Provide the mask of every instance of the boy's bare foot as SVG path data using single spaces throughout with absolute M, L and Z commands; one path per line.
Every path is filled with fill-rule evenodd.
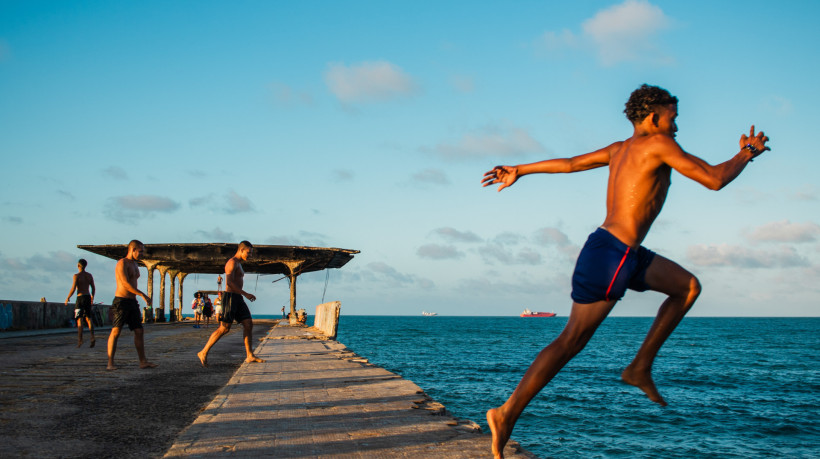
M 201 351 L 197 353 L 197 355 L 203 367 L 208 367 L 207 360 L 207 354 L 204 353 L 204 351 Z
M 636 370 L 630 366 L 623 371 L 621 377 L 623 382 L 639 388 L 648 396 L 650 400 L 659 404 L 662 406 L 667 406 L 667 402 L 663 398 L 658 391 L 651 376 L 648 372 Z
M 248 356 L 245 361 L 249 363 L 263 363 L 266 361 L 262 359 L 261 359 L 254 355 L 250 355 L 252 356 Z
M 511 433 L 511 429 L 507 427 L 498 408 L 487 410 L 486 418 L 492 434 L 492 445 L 491 447 L 494 458 L 498 459 L 504 457 L 503 453 L 504 447 L 509 439 Z
M 90 342 L 90 348 L 94 348 L 96 343 L 96 339 L 94 338 L 92 338 Z
M 142 362 L 140 365 L 140 369 L 144 369 L 153 368 L 157 367 L 158 365 L 147 361 L 146 362 Z
M 106 369 L 107 370 L 117 370 L 117 368 L 114 364 L 110 363 L 109 363 Z

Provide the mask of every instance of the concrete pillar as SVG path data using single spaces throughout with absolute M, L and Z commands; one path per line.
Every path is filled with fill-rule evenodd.
M 146 293 L 148 297 L 154 300 L 153 291 L 153 277 L 155 269 L 156 263 L 151 262 L 143 261 L 147 269 L 147 284 Z M 154 318 L 153 307 L 144 307 L 143 320 L 144 323 L 154 323 Z
M 161 275 L 160 288 L 160 302 L 158 307 L 155 312 L 155 318 L 156 322 L 165 322 L 165 285 L 166 273 L 168 268 L 164 266 L 160 266 L 158 269 Z
M 178 293 L 178 301 L 179 307 L 177 310 L 177 319 L 182 322 L 182 315 L 184 306 L 183 287 L 183 283 L 188 274 L 183 272 L 178 272 L 176 276 L 177 276 L 179 286 Z
M 293 325 L 299 324 L 296 315 L 296 279 L 300 273 L 299 269 L 304 262 L 292 261 L 287 261 L 283 263 L 289 268 L 290 294 L 290 316 L 289 323 Z
M 166 272 L 168 272 L 170 283 L 171 281 L 169 296 L 169 322 L 176 322 L 177 318 L 177 311 L 175 307 L 175 284 L 176 276 L 180 270 L 170 269 Z

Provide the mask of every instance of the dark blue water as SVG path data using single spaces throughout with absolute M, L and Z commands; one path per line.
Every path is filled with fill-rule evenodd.
M 820 457 L 820 318 L 686 318 L 661 350 L 653 372 L 657 386 L 670 406 L 660 408 L 637 389 L 619 382 L 620 372 L 631 360 L 649 328 L 652 318 L 607 318 L 587 347 L 528 406 L 516 425 L 512 438 L 540 457 L 644 457 L 648 458 L 705 457 Z M 456 416 L 478 422 L 487 433 L 485 410 L 504 403 L 537 353 L 561 331 L 567 318 L 340 316 L 338 340 L 363 357 L 418 384 Z

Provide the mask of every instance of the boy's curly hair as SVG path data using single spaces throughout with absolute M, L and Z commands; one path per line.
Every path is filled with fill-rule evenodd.
M 633 123 L 638 123 L 654 111 L 654 107 L 679 103 L 677 97 L 673 96 L 666 90 L 657 86 L 643 85 L 631 93 L 629 100 L 626 102 L 624 112 L 629 120 Z

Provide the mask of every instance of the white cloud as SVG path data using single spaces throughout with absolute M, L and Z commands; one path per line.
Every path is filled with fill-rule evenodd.
M 786 242 L 795 243 L 816 241 L 820 233 L 820 225 L 811 222 L 801 223 L 793 223 L 787 220 L 774 222 L 763 225 L 748 232 L 747 237 L 750 241 L 767 242 Z
M 233 190 L 229 190 L 225 195 L 217 196 L 213 193 L 203 196 L 193 198 L 189 200 L 189 206 L 194 207 L 211 205 L 211 211 L 219 211 L 230 214 L 253 211 L 253 206 L 250 200 L 246 197 L 239 195 Z
M 593 42 L 597 47 L 599 59 L 604 65 L 612 65 L 621 61 L 649 60 L 659 62 L 668 62 L 669 58 L 662 55 L 655 45 L 658 33 L 671 25 L 671 21 L 660 8 L 644 0 L 628 0 L 623 3 L 600 11 L 592 18 L 585 21 L 582 25 L 583 31 Z
M 458 250 L 453 245 L 427 244 L 420 247 L 417 251 L 417 255 L 422 258 L 426 258 L 436 260 L 456 259 L 464 257 L 464 253 Z
M 387 61 L 377 61 L 375 62 L 366 62 L 349 66 L 337 63 L 330 64 L 324 76 L 325 82 L 333 94 L 343 103 L 361 103 L 385 101 L 414 94 L 419 90 L 413 78 L 408 75 L 399 67 Z
M 662 52 L 658 45 L 660 32 L 669 29 L 673 22 L 661 9 L 645 0 L 626 0 L 624 2 L 599 11 L 592 17 L 582 22 L 580 35 L 566 28 L 559 32 L 547 31 L 535 40 L 536 49 L 550 53 L 578 49 L 592 49 L 597 55 L 600 63 L 605 66 L 611 66 L 620 62 L 633 61 L 649 62 L 654 64 L 667 65 L 673 62 L 672 58 Z
M 20 224 L 24 221 L 21 217 L 15 216 L 4 216 L 6 217 L 2 217 L 2 220 L 9 223 L 16 224 Z
M 802 267 L 810 265 L 807 259 L 799 255 L 793 247 L 783 246 L 775 250 L 766 251 L 749 249 L 745 247 L 725 244 L 717 245 L 707 245 L 699 244 L 687 248 L 687 258 L 694 264 L 700 266 L 711 266 L 715 267 L 728 266 L 742 268 L 775 268 Z
M 528 154 L 545 152 L 545 148 L 525 130 L 520 128 L 504 128 L 493 126 L 489 126 L 470 133 L 464 134 L 461 139 L 453 143 L 440 143 L 432 148 L 424 147 L 422 151 L 429 151 L 449 160 L 466 160 L 478 158 L 509 158 L 522 157 Z

